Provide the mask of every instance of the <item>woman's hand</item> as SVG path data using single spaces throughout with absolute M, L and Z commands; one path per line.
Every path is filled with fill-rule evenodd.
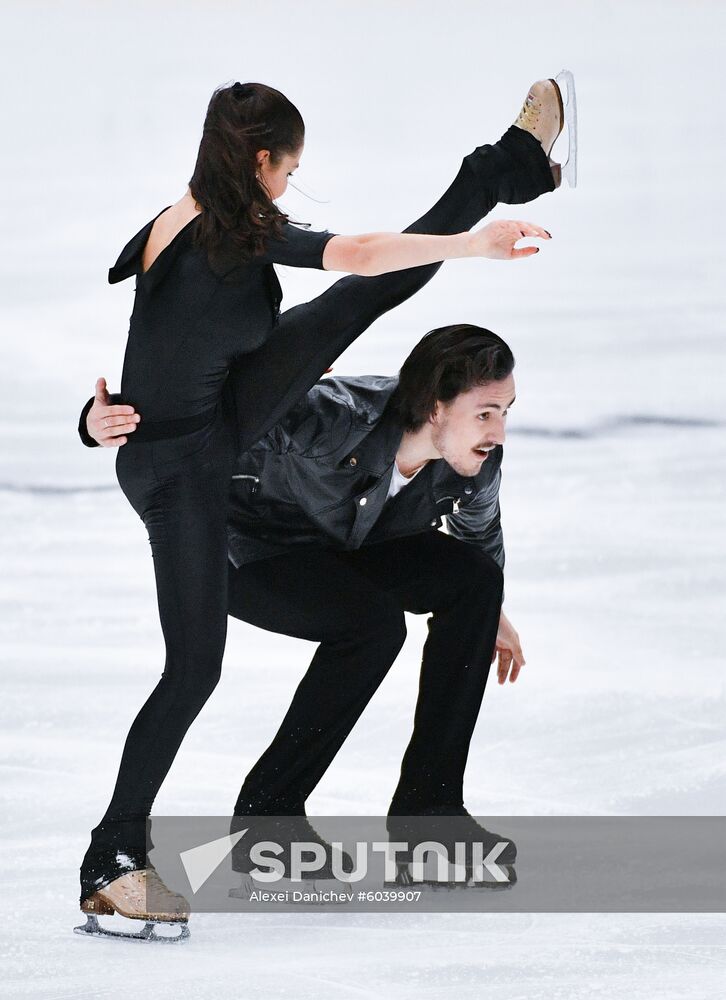
M 103 447 L 118 447 L 127 443 L 127 435 L 133 432 L 141 419 L 132 406 L 116 404 L 110 404 L 109 396 L 105 379 L 102 377 L 97 380 L 95 387 L 95 399 L 86 419 L 86 428 L 90 437 Z
M 499 684 L 504 684 L 509 673 L 510 682 L 515 682 L 521 669 L 525 662 L 518 635 L 502 610 L 500 620 L 492 662 L 499 658 L 497 669 L 498 680 Z
M 510 220 L 496 220 L 469 234 L 471 256 L 508 260 L 528 257 L 539 252 L 539 247 L 526 247 L 515 250 L 515 244 L 522 238 L 532 238 L 551 239 L 550 233 L 540 227 L 527 222 Z

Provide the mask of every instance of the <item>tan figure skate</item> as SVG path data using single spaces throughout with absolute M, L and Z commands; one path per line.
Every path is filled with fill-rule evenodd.
M 82 934 L 169 943 L 187 939 L 190 935 L 188 924 L 190 905 L 184 897 L 168 889 L 154 868 L 131 871 L 116 879 L 81 903 L 81 911 L 87 915 L 87 924 L 74 928 L 75 932 Z M 145 921 L 144 927 L 138 932 L 111 931 L 98 923 L 98 916 L 115 914 L 128 918 Z M 157 925 L 179 927 L 179 933 L 167 936 L 155 933 Z
M 575 188 L 577 180 L 577 117 L 574 78 L 570 71 L 563 70 L 555 79 L 541 80 L 532 85 L 514 125 L 532 134 L 541 144 L 548 157 L 556 186 L 560 186 L 562 179 L 567 179 L 569 185 Z M 568 148 L 566 161 L 562 165 L 554 161 L 550 154 L 565 125 L 567 129 Z

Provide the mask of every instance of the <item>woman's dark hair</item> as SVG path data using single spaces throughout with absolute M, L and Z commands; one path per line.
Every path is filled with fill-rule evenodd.
M 515 360 L 509 347 L 500 337 L 486 329 L 468 324 L 458 324 L 432 330 L 423 337 L 405 361 L 399 373 L 399 383 L 392 401 L 405 428 L 414 431 L 423 426 L 434 412 L 437 402 L 450 402 L 458 395 L 477 386 L 504 379 L 513 371 Z
M 257 178 L 257 151 L 269 149 L 272 166 L 278 163 L 284 153 L 293 154 L 302 146 L 304 138 L 304 122 L 297 108 L 280 92 L 261 83 L 237 83 L 215 89 L 208 107 L 194 172 L 189 184 L 191 194 L 203 211 L 195 228 L 195 242 L 206 249 L 210 261 L 229 252 L 242 263 L 264 250 L 267 238 L 280 235 L 287 216 L 276 207 L 263 184 Z

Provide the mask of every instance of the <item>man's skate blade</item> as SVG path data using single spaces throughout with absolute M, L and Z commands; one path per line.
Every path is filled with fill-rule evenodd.
M 403 890 L 420 889 L 427 892 L 454 891 L 479 891 L 498 892 L 512 889 L 516 885 L 517 879 L 515 866 L 507 864 L 497 865 L 504 877 L 502 880 L 493 878 L 474 878 L 471 872 L 467 872 L 467 878 L 461 879 L 441 880 L 426 873 L 423 880 L 415 880 L 412 873 L 412 866 L 407 863 L 403 863 L 398 866 L 398 870 L 394 881 L 384 883 L 384 888 Z
M 288 893 L 288 899 L 284 902 L 300 905 L 314 905 L 315 900 L 305 899 L 295 899 L 293 894 L 297 892 L 307 894 L 334 892 L 340 894 L 350 894 L 350 886 L 338 880 L 332 879 L 316 879 L 297 881 L 289 879 L 280 879 L 273 883 L 265 883 L 255 879 L 248 874 L 240 874 L 241 881 L 239 887 L 229 889 L 228 896 L 233 899 L 240 899 L 246 901 L 260 901 L 260 896 L 252 894 L 269 893 Z M 343 904 L 347 901 L 342 899 L 320 900 L 320 905 Z
M 100 924 L 97 916 L 93 914 L 87 914 L 86 924 L 75 927 L 73 932 L 81 935 L 105 938 L 116 938 L 124 940 L 145 941 L 160 943 L 176 943 L 186 940 L 190 937 L 190 932 L 186 921 L 169 922 L 153 921 L 146 921 L 141 929 L 137 931 L 112 930 Z M 164 931 L 159 933 L 162 927 Z
M 574 76 L 571 71 L 563 70 L 555 77 L 555 82 L 559 88 L 562 98 L 564 113 L 565 124 L 567 128 L 568 148 L 566 161 L 561 165 L 561 173 L 562 179 L 567 181 L 570 187 L 574 188 L 577 184 L 577 156 L 578 148 L 577 125 L 577 109 Z

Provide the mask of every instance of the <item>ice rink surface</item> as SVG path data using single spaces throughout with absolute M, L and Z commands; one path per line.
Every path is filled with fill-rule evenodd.
M 112 451 L 85 451 L 74 436 L 78 410 L 101 373 L 117 388 L 133 287 L 105 285 L 105 272 L 128 237 L 185 191 L 210 91 L 228 79 L 261 79 L 289 93 L 307 119 L 306 153 L 296 179 L 318 202 L 292 192 L 283 205 L 298 218 L 339 233 L 403 228 L 433 202 L 473 146 L 496 139 L 515 117 L 530 82 L 568 66 L 576 75 L 580 113 L 580 184 L 520 208 L 498 207 L 494 217 L 528 219 L 549 228 L 555 239 L 532 261 L 452 261 L 420 296 L 380 322 L 335 365 L 336 373 L 393 373 L 424 331 L 449 322 L 477 322 L 502 334 L 515 349 L 518 400 L 510 415 L 502 504 L 507 552 L 507 606 L 529 661 L 517 685 L 488 688 L 469 761 L 465 801 L 480 815 L 723 814 L 726 803 L 726 694 L 723 651 L 725 434 L 724 371 L 722 56 L 726 8 L 718 3 L 553 3 L 537 6 L 472 3 L 172 3 L 104 5 L 3 3 L 3 208 L 0 504 L 2 508 L 0 764 L 2 771 L 2 995 L 11 998 L 173 997 L 418 998 L 697 998 L 721 995 L 726 969 L 724 915 L 198 915 L 189 944 L 174 949 L 76 938 L 78 864 L 110 794 L 125 733 L 164 665 L 146 533 L 115 484 Z M 273 734 L 314 647 L 231 622 L 223 679 L 191 731 L 155 804 L 156 814 L 224 814 L 234 802 L 241 778 Z M 413 617 L 405 650 L 309 804 L 311 814 L 385 812 L 410 729 L 425 621 Z M 327 275 L 281 269 L 287 305 L 306 300 L 330 283 Z

